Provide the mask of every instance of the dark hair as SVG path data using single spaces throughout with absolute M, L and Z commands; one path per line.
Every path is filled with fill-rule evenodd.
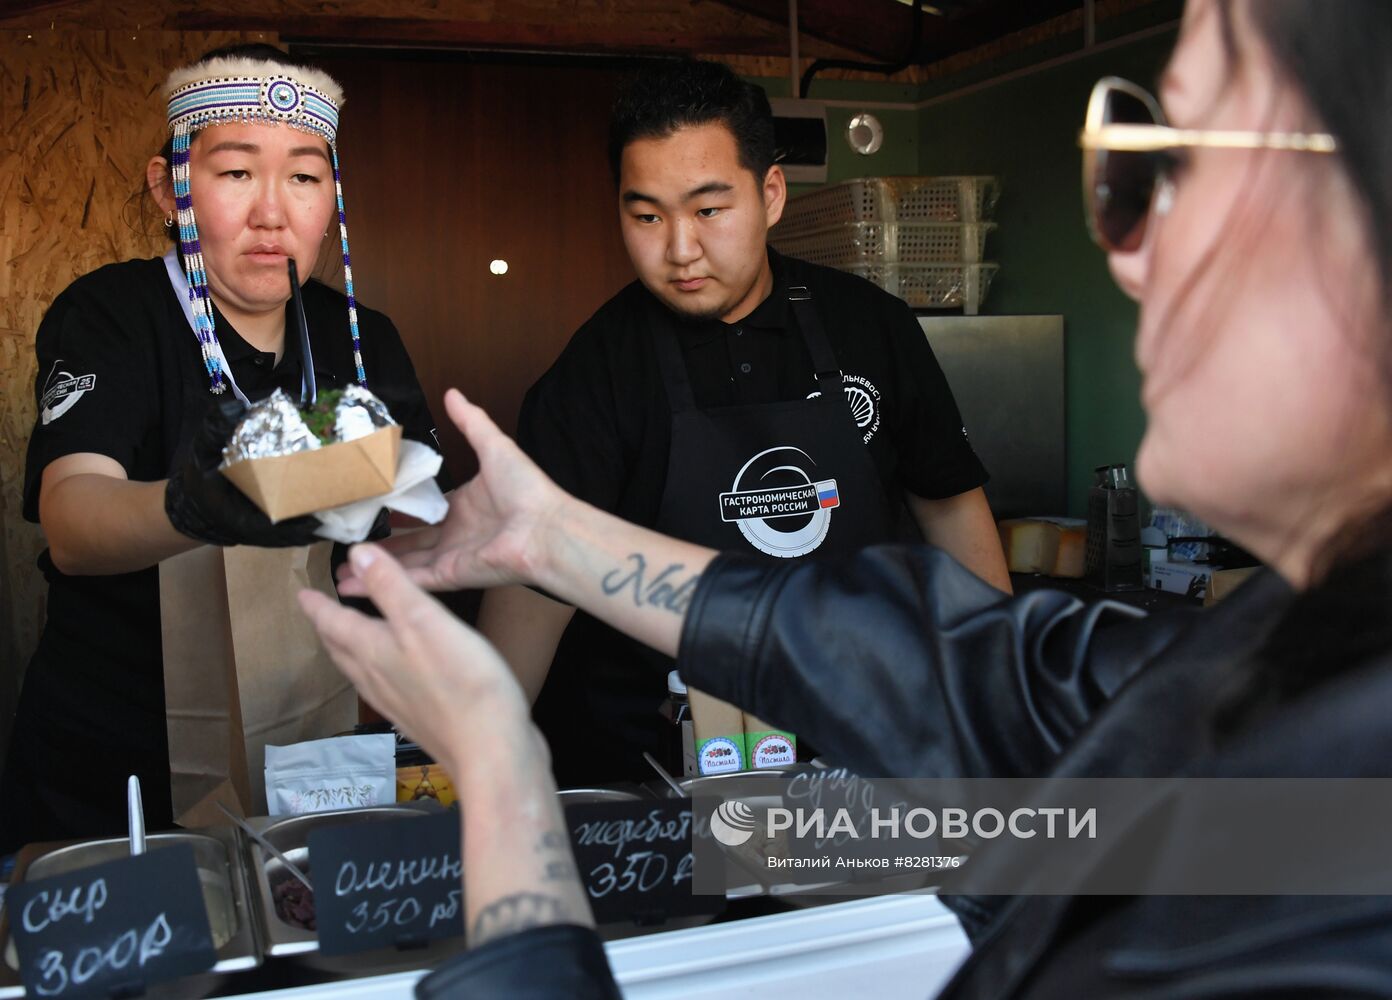
M 1253 25 L 1281 73 L 1303 93 L 1321 128 L 1335 136 L 1343 169 L 1366 210 L 1367 228 L 1375 254 L 1382 294 L 1384 334 L 1375 346 L 1383 352 L 1377 360 L 1388 396 L 1392 400 L 1392 337 L 1385 335 L 1392 324 L 1392 131 L 1385 126 L 1392 108 L 1392 62 L 1386 55 L 1392 48 L 1392 4 L 1385 0 L 1249 0 L 1247 9 Z M 1392 506 L 1366 511 L 1336 535 L 1315 567 L 1319 577 L 1335 565 L 1349 562 L 1392 539 Z M 1233 49 L 1231 0 L 1219 4 L 1227 47 Z
M 229 58 L 263 60 L 289 68 L 297 68 L 304 65 L 292 59 L 285 51 L 265 43 L 239 43 L 216 48 L 205 53 L 196 60 L 194 64 L 215 58 Z M 158 215 L 158 209 L 147 186 L 143 184 L 137 194 L 141 201 L 142 208 L 140 214 L 143 219 L 145 210 L 152 210 Z M 168 162 L 172 159 L 172 138 L 167 136 L 158 154 Z M 166 237 L 177 247 L 179 243 L 178 226 L 165 229 Z
M 1303 93 L 1325 129 L 1336 137 L 1345 171 L 1368 208 L 1370 226 L 1385 291 L 1392 288 L 1392 131 L 1386 127 L 1392 103 L 1392 4 L 1384 0 L 1264 0 L 1248 3 L 1252 21 L 1278 66 Z
M 752 172 L 760 183 L 776 159 L 773 117 L 768 100 L 762 88 L 740 79 L 726 65 L 709 61 L 683 59 L 649 65 L 625 81 L 611 111 L 608 153 L 613 176 L 617 185 L 623 150 L 636 139 L 665 138 L 682 128 L 717 123 L 728 129 L 736 140 L 740 165 Z

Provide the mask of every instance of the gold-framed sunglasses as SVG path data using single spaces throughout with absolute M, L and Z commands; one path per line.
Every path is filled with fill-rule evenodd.
M 1106 250 L 1129 252 L 1138 249 L 1143 241 L 1155 191 L 1172 163 L 1171 151 L 1187 148 L 1269 149 L 1316 153 L 1334 153 L 1338 147 L 1333 135 L 1321 134 L 1180 129 L 1170 127 L 1157 100 L 1141 87 L 1117 77 L 1103 77 L 1092 90 L 1079 143 L 1083 150 L 1083 192 L 1088 228 L 1094 240 Z

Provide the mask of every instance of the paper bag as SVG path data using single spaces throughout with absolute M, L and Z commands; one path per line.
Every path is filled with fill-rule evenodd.
M 742 771 L 747 766 L 743 724 L 743 714 L 739 708 L 696 689 L 688 687 L 688 697 L 692 714 L 697 771 L 701 776 Z
M 265 815 L 264 747 L 328 737 L 352 728 L 357 720 L 357 698 L 351 683 L 336 669 L 298 605 L 295 593 L 308 586 L 334 596 L 329 564 L 330 543 L 279 549 L 204 546 L 160 563 L 161 618 L 173 812 L 181 825 L 200 824 L 217 814 L 211 803 L 219 800 L 245 815 Z
M 797 761 L 796 738 L 791 732 L 777 728 L 747 712 L 743 714 L 748 769 L 755 770 L 790 767 Z

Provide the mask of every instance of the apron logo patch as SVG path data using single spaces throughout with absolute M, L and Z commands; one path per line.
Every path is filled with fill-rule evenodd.
M 720 494 L 722 521 L 734 522 L 754 517 L 771 518 L 810 514 L 820 509 L 831 509 L 839 506 L 839 497 L 835 478 L 791 489 L 778 488 Z
M 880 427 L 880 391 L 867 379 L 861 376 L 846 374 L 843 377 L 843 391 L 857 426 L 861 430 L 863 443 L 868 444 Z M 821 393 L 819 389 L 809 394 L 806 398 L 810 399 L 820 397 Z
M 758 550 L 775 557 L 790 558 L 809 554 L 823 542 L 829 528 L 832 510 L 841 505 L 836 479 L 815 480 L 806 470 L 816 465 L 802 449 L 784 446 L 765 450 L 752 458 L 740 469 L 730 491 L 719 494 L 720 517 L 723 522 L 736 524 L 746 540 Z
M 59 418 L 72 408 L 81 397 L 95 386 L 95 374 L 75 376 L 59 367 L 64 363 L 59 359 L 54 365 L 46 381 L 40 402 L 41 422 L 46 425 Z

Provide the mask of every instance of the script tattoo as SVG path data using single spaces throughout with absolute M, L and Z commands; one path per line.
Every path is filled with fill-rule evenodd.
M 557 856 L 546 862 L 544 881 L 562 881 L 580 878 L 574 862 L 570 841 L 564 834 L 554 830 L 543 833 L 536 848 L 539 854 L 553 854 Z
M 612 570 L 602 578 L 601 587 L 608 597 L 628 591 L 636 607 L 648 605 L 680 615 L 685 613 L 700 577 L 699 573 L 689 577 L 684 581 L 679 580 L 685 565 L 677 563 L 669 565 L 649 581 L 647 561 L 641 553 L 633 553 L 628 556 L 626 565 Z

